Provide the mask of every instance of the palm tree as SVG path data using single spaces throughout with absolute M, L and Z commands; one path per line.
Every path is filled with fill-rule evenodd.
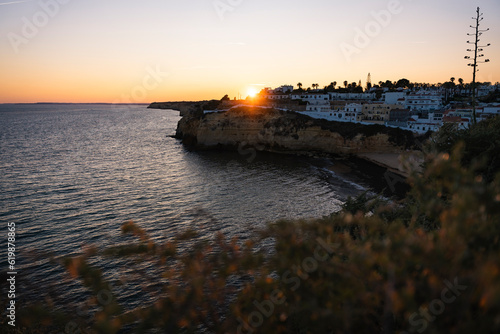
M 455 78 L 456 77 L 451 77 L 450 79 L 450 83 L 449 85 L 445 84 L 447 83 L 443 84 L 449 93 L 450 97 L 455 95 L 454 94 L 454 93 L 456 85 L 454 84 Z
M 296 85 L 300 88 L 298 89 L 302 89 L 303 84 L 300 82 Z
M 348 81 L 346 81 L 348 80 L 344 81 L 344 83 L 343 83 L 346 89 L 348 85 Z
M 463 82 L 464 84 L 464 80 L 461 78 L 458 79 L 460 88 L 460 94 L 462 94 L 462 91 L 464 87 Z
M 332 84 L 333 86 L 334 91 L 335 89 L 335 88 L 337 84 L 337 83 L 335 80 Z

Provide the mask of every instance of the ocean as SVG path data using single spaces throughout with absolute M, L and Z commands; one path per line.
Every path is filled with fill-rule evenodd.
M 147 109 L 146 105 L 122 106 L 90 104 L 28 104 L 24 105 L 0 105 L 0 226 L 3 230 L 0 254 L 4 273 L 7 265 L 7 223 L 16 223 L 16 270 L 23 283 L 21 297 L 30 301 L 43 300 L 51 290 L 64 302 L 77 302 L 84 299 L 86 292 L 80 283 L 71 279 L 61 267 L 51 263 L 48 259 L 79 255 L 85 247 L 92 246 L 100 249 L 130 241 L 121 235 L 120 226 L 131 219 L 144 229 L 157 241 L 164 241 L 189 228 L 196 228 L 202 237 L 209 237 L 220 231 L 229 237 L 246 238 L 267 223 L 285 218 L 308 218 L 325 216 L 339 210 L 348 196 L 354 196 L 367 189 L 363 182 L 332 171 L 332 162 L 323 158 L 311 158 L 263 153 L 208 151 L 190 151 L 172 136 L 180 117 L 178 111 Z M 132 289 L 122 296 L 131 308 L 145 302 L 140 293 Z M 112 260 L 94 261 L 110 279 L 118 278 L 116 271 L 105 272 L 114 264 Z

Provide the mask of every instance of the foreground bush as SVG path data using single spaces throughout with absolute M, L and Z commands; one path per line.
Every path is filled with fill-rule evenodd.
M 476 172 L 480 173 L 490 181 L 494 178 L 496 174 L 500 169 L 500 115 L 491 119 L 480 122 L 468 129 L 463 129 L 459 130 L 455 124 L 446 124 L 436 133 L 431 138 L 429 150 L 438 152 L 451 153 L 454 147 L 460 143 L 464 145 L 461 162 L 463 166 L 470 168 L 475 168 Z M 480 163 L 480 167 L 474 165 Z

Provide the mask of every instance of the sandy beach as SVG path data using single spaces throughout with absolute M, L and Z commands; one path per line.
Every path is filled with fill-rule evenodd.
M 392 172 L 404 177 L 408 177 L 411 170 L 421 170 L 420 165 L 423 161 L 422 152 L 418 151 L 410 151 L 402 153 L 364 153 L 357 155 L 361 158 L 386 168 Z

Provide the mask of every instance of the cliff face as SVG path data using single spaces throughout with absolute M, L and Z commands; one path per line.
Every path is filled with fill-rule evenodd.
M 414 144 L 413 133 L 404 130 L 387 128 L 383 126 L 333 122 L 318 120 L 299 114 L 268 109 L 243 107 L 224 112 L 207 114 L 202 117 L 185 117 L 179 122 L 176 137 L 184 140 L 185 144 L 202 149 L 225 147 L 235 148 L 241 145 L 249 146 L 259 150 L 278 152 L 321 152 L 338 154 L 385 153 L 398 153 Z

